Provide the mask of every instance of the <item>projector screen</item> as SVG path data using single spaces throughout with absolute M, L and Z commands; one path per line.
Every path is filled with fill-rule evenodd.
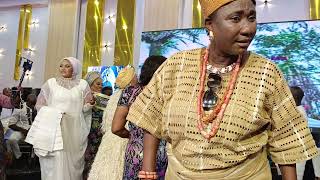
M 320 21 L 297 21 L 293 22 L 286 22 L 259 24 L 257 28 L 257 33 L 254 40 L 248 49 L 268 58 L 276 63 L 281 69 L 290 85 L 296 85 L 302 88 L 305 92 L 305 96 L 302 102 L 307 112 L 308 116 L 311 120 L 316 119 L 320 119 Z M 168 57 L 179 51 L 197 48 L 206 47 L 209 42 L 206 31 L 203 29 L 180 29 L 176 30 L 161 31 L 145 32 L 142 33 L 142 40 L 140 52 L 139 67 L 140 68 L 147 57 L 151 55 L 161 55 Z

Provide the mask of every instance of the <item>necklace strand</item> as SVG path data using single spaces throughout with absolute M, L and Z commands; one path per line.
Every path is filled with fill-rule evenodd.
M 232 71 L 236 65 L 236 63 L 232 63 L 232 64 L 226 67 L 220 68 L 214 67 L 213 65 L 207 64 L 207 71 L 208 73 L 223 74 L 228 73 Z
M 224 94 L 222 99 L 215 108 L 210 114 L 205 116 L 203 112 L 202 101 L 204 93 L 204 82 L 205 80 L 208 61 L 209 51 L 207 48 L 203 57 L 203 60 L 200 67 L 200 87 L 197 106 L 198 106 L 198 120 L 197 125 L 198 129 L 203 137 L 209 141 L 216 134 L 218 130 L 226 108 L 230 100 L 232 93 L 234 89 L 237 78 L 240 68 L 240 63 L 242 58 L 241 54 L 238 58 L 236 64 L 235 62 L 235 67 L 230 80 L 228 84 L 227 89 Z

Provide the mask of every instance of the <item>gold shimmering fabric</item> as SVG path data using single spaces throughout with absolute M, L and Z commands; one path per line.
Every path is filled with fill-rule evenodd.
M 222 6 L 230 2 L 234 1 L 236 0 L 199 0 L 202 10 L 204 17 L 206 18 L 215 11 Z
M 231 167 L 243 163 L 250 156 L 266 148 L 275 163 L 282 164 L 291 164 L 311 158 L 317 155 L 317 150 L 306 121 L 296 108 L 295 103 L 285 80 L 276 65 L 260 56 L 252 53 L 246 63 L 242 66 L 232 95 L 217 133 L 209 142 L 202 137 L 197 128 L 197 98 L 200 87 L 200 58 L 203 50 L 197 49 L 178 53 L 167 60 L 158 70 L 151 81 L 144 89 L 131 107 L 127 119 L 148 131 L 158 138 L 166 139 L 172 146 L 172 153 L 179 162 L 186 168 L 194 171 L 201 170 L 211 170 Z M 223 81 L 222 87 L 218 94 L 220 99 L 226 89 L 231 73 L 222 75 Z
M 172 180 L 177 180 L 181 179 L 186 180 L 207 180 L 211 179 L 218 180 L 271 180 L 272 176 L 271 171 L 267 157 L 266 148 L 255 154 L 250 156 L 247 160 L 240 164 L 231 168 L 221 169 L 213 171 L 211 170 L 193 171 L 186 168 L 182 165 L 170 151 L 170 145 L 167 150 L 168 156 L 168 167 L 166 173 L 165 179 Z

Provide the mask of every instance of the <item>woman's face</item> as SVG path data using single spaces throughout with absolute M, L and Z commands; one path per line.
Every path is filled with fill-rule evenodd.
M 227 55 L 237 55 L 242 53 L 247 50 L 256 33 L 256 25 L 257 27 L 256 18 L 256 13 L 255 6 L 251 0 L 236 0 L 218 9 L 213 16 L 211 20 L 207 22 L 206 26 L 209 30 L 213 31 L 214 37 L 212 44 L 215 48 L 216 52 Z
M 72 77 L 73 69 L 72 65 L 69 61 L 64 59 L 61 63 L 59 69 L 59 71 L 62 76 L 62 77 L 66 78 L 70 78 Z
M 101 93 L 102 89 L 102 79 L 101 78 L 97 78 L 92 84 L 90 88 L 91 88 L 92 91 L 97 93 Z

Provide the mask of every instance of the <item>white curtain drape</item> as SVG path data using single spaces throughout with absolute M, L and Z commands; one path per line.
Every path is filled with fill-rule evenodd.
M 49 23 L 48 32 L 47 51 L 45 67 L 45 72 L 44 76 L 46 80 L 56 75 L 59 61 L 64 57 L 69 56 L 76 56 L 77 43 L 78 39 L 78 26 L 79 22 L 78 22 L 80 7 L 80 0 L 49 0 Z

